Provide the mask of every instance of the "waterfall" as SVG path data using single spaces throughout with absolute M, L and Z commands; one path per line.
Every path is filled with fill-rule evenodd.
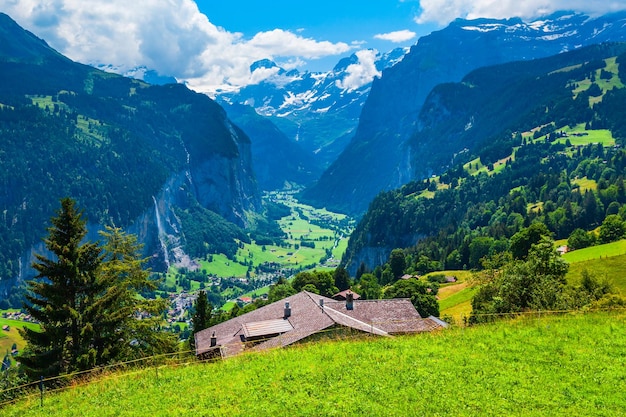
M 164 260 L 167 268 L 169 269 L 170 265 L 169 256 L 167 247 L 166 242 L 166 234 L 163 227 L 156 199 L 153 195 L 153 199 L 155 207 L 155 214 L 156 222 L 158 230 L 158 237 L 164 257 Z
M 18 282 L 22 282 L 23 278 L 23 268 L 22 257 L 19 257 L 18 260 Z
M 181 140 L 181 144 L 186 155 L 186 164 L 188 168 L 185 172 L 185 174 L 190 185 L 194 184 L 193 183 L 190 170 L 189 168 L 190 162 L 190 158 L 191 156 L 182 139 Z

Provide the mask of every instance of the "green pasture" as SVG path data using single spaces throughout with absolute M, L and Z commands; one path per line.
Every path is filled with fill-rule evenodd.
M 332 254 L 335 259 L 340 260 L 347 248 L 348 244 L 348 237 L 345 237 L 338 242 L 337 246 L 333 248 L 332 253 Z
M 575 283 L 580 281 L 584 269 L 600 278 L 606 278 L 622 296 L 626 296 L 626 255 L 615 256 L 599 258 L 574 263 L 570 264 L 567 276 L 567 281 Z
M 206 260 L 199 260 L 201 270 L 206 270 L 209 274 L 216 275 L 220 277 L 245 277 L 248 267 L 229 259 L 224 254 L 216 254 L 212 255 L 213 262 L 209 262 Z M 238 256 L 238 260 L 243 260 L 243 256 Z
M 448 271 L 439 271 L 427 274 L 421 279 L 427 280 L 429 275 L 438 274 L 443 274 L 447 276 L 455 276 L 458 282 L 447 284 L 441 284 L 439 289 L 438 296 L 440 317 L 449 316 L 453 318 L 456 323 L 460 323 L 463 316 L 469 317 L 471 310 L 471 299 L 475 293 L 476 289 L 470 285 L 470 281 L 473 274 L 471 271 L 457 270 L 452 270 Z
M 621 416 L 626 408 L 624 389 L 624 353 L 626 349 L 626 314 L 622 312 L 537 317 L 533 315 L 479 326 L 454 328 L 437 332 L 388 338 L 378 337 L 323 341 L 257 353 L 244 354 L 224 361 L 171 366 L 121 373 L 111 373 L 91 383 L 77 384 L 62 392 L 46 392 L 41 407 L 39 392 L 1 410 L 4 417 L 51 416 L 226 416 L 538 416 Z
M 595 82 L 600 88 L 604 94 L 608 91 L 614 88 L 623 88 L 624 86 L 618 75 L 618 65 L 616 62 L 616 58 L 605 59 L 606 65 L 604 70 L 612 73 L 613 75 L 611 79 L 604 79 L 600 78 L 601 70 L 597 70 L 595 74 Z M 578 82 L 578 87 L 572 91 L 575 96 L 582 92 L 586 91 L 592 85 L 591 79 L 588 79 Z M 589 100 L 590 106 L 599 102 L 602 101 L 602 96 L 598 97 L 590 97 Z
M 456 321 L 463 315 L 468 316 L 471 312 L 471 301 L 477 291 L 478 287 L 469 287 L 469 286 L 443 299 L 439 299 L 440 317 L 447 315 L 453 317 Z
M 582 249 L 571 251 L 563 255 L 563 257 L 569 264 L 597 259 L 603 259 L 626 254 L 626 240 L 621 240 L 616 242 L 594 246 Z
M 227 301 L 221 308 L 221 310 L 225 311 L 229 311 L 235 306 L 236 302 L 234 301 Z
M 468 172 L 468 173 L 472 175 L 478 172 L 483 166 L 482 162 L 481 162 L 480 158 L 475 158 L 474 160 L 470 161 L 463 166 L 464 170 Z
M 26 327 L 35 330 L 39 330 L 39 325 L 34 323 L 17 320 L 7 319 L 0 317 L 0 354 L 3 357 L 6 352 L 10 352 L 11 348 L 14 343 L 17 345 L 18 350 L 23 349 L 26 343 L 19 333 L 18 329 Z M 9 331 L 1 330 L 5 325 L 9 325 Z M 1 313 L 10 310 L 2 310 Z
M 56 104 L 60 107 L 65 107 L 66 105 L 64 103 L 60 102 L 53 102 L 52 98 L 54 98 L 51 96 L 30 96 L 31 102 L 35 105 L 43 109 L 47 108 L 48 107 L 53 110 L 54 104 Z
M 579 189 L 581 193 L 583 193 L 588 190 L 593 190 L 594 192 L 597 188 L 597 184 L 596 181 L 592 179 L 588 179 L 587 177 L 583 177 L 583 178 L 573 180 L 572 183 L 579 186 Z
M 562 131 L 568 134 L 568 137 L 559 138 L 556 142 L 559 143 L 565 143 L 568 139 L 573 146 L 581 146 L 600 143 L 604 146 L 614 146 L 616 142 L 610 130 L 605 129 L 589 130 L 585 130 L 585 124 L 580 124 L 572 128 L 566 126 L 556 130 L 558 131 Z M 583 134 L 588 134 L 584 136 L 575 136 L 578 134 Z

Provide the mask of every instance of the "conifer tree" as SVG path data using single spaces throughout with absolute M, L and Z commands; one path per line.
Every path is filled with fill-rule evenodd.
M 36 255 L 37 261 L 32 266 L 39 274 L 29 282 L 30 292 L 26 297 L 28 301 L 24 309 L 41 324 L 41 332 L 27 328 L 20 331 L 27 342 L 27 346 L 19 360 L 31 377 L 41 375 L 47 376 L 70 372 L 79 369 L 86 369 L 96 361 L 90 345 L 93 328 L 86 320 L 85 313 L 101 289 L 97 279 L 97 273 L 102 261 L 101 249 L 94 243 L 83 241 L 87 233 L 82 213 L 77 210 L 73 199 L 65 198 L 61 200 L 61 208 L 51 220 L 52 226 L 48 229 L 49 235 L 44 241 L 46 247 L 54 256 L 50 259 L 40 254 Z
M 208 301 L 205 291 L 199 291 L 198 296 L 195 302 L 195 312 L 192 318 L 191 326 L 192 325 L 191 333 L 189 339 L 189 344 L 190 350 L 195 350 L 195 334 L 204 329 L 210 327 L 211 318 L 213 307 Z
M 342 267 L 337 267 L 333 273 L 334 281 L 334 285 L 338 288 L 339 292 L 350 288 L 350 276 L 346 269 Z
M 103 239 L 104 256 L 99 278 L 105 290 L 94 304 L 93 321 L 98 330 L 94 337 L 94 343 L 102 360 L 128 360 L 158 354 L 171 352 L 176 349 L 176 340 L 172 334 L 160 331 L 163 313 L 168 307 L 167 299 L 147 299 L 137 296 L 145 290 L 150 291 L 157 289 L 157 282 L 150 279 L 149 271 L 144 268 L 147 259 L 141 257 L 141 247 L 135 235 L 125 233 L 122 229 L 115 227 L 107 227 L 99 233 Z

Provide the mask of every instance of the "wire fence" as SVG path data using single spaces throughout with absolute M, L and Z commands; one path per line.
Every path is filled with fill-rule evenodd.
M 162 354 L 140 358 L 47 378 L 42 377 L 38 380 L 17 385 L 0 391 L 0 408 L 20 400 L 39 397 L 43 407 L 45 396 L 71 388 L 87 385 L 95 379 L 110 378 L 121 378 L 147 371 L 155 371 L 155 377 L 159 378 L 159 369 L 206 363 L 208 359 L 197 356 L 195 350 L 184 350 L 171 353 Z M 611 308 L 578 310 L 556 310 L 528 311 L 509 313 L 493 313 L 474 315 L 487 319 L 480 321 L 477 325 L 493 321 L 497 319 L 507 319 L 514 320 L 522 318 L 540 319 L 555 316 L 577 315 L 603 312 L 610 313 L 620 316 L 622 320 L 626 321 L 626 307 L 615 307 Z M 294 330 L 289 332 L 290 339 L 295 339 L 301 344 L 297 333 L 309 343 L 317 342 L 321 340 L 346 340 L 359 339 L 374 335 L 349 328 L 335 328 L 318 331 L 313 334 Z M 249 350 L 265 342 L 281 337 L 281 335 L 246 341 L 237 342 L 242 351 Z M 459 314 L 459 321 L 453 320 L 452 326 L 461 327 L 469 325 L 469 315 Z M 371 325 L 382 327 L 386 324 L 399 325 L 403 320 L 376 321 Z M 217 359 L 224 357 L 220 354 L 210 359 Z M 276 343 L 275 347 L 283 346 L 283 343 Z

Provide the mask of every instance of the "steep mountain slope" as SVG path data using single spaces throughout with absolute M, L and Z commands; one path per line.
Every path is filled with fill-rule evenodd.
M 418 117 L 427 96 L 435 85 L 447 82 L 457 82 L 471 70 L 484 66 L 519 60 L 528 60 L 552 55 L 587 45 L 607 41 L 626 40 L 626 14 L 614 14 L 593 19 L 587 16 L 569 13 L 559 13 L 541 20 L 527 23 L 519 19 L 498 20 L 486 19 L 472 20 L 457 20 L 444 29 L 421 38 L 401 62 L 383 72 L 382 78 L 375 80 L 363 110 L 355 136 L 341 155 L 323 174 L 317 184 L 306 191 L 303 195 L 308 202 L 361 215 L 377 192 L 397 187 L 413 179 L 423 178 L 440 172 L 460 149 L 439 151 L 440 141 L 434 140 L 429 144 L 417 144 L 410 141 L 422 128 Z M 429 160 L 434 154 L 439 155 L 436 162 Z
M 191 208 L 212 211 L 238 226 L 246 225 L 247 212 L 260 210 L 260 197 L 252 170 L 249 139 L 240 129 L 229 121 L 223 109 L 205 95 L 194 93 L 182 85 L 153 86 L 75 63 L 60 55 L 30 33 L 23 30 L 5 14 L 0 14 L 0 77 L 3 81 L 0 86 L 0 210 L 3 214 L 0 224 L 0 278 L 5 282 L 24 276 L 30 265 L 31 247 L 41 251 L 40 242 L 48 220 L 58 207 L 59 197 L 72 196 L 84 210 L 95 233 L 96 225 L 113 224 L 134 231 L 145 245 L 146 255 L 154 255 L 153 267 L 160 269 L 166 264 L 184 258 L 185 231 L 177 212 Z
M 258 183 L 260 189 L 269 191 L 283 188 L 292 183 L 303 185 L 309 184 L 315 179 L 314 174 L 318 170 L 309 152 L 305 151 L 298 143 L 289 139 L 270 119 L 257 114 L 252 107 L 244 105 L 223 103 L 224 108 L 229 118 L 250 137 L 252 162 Z
M 296 142 L 309 153 L 311 160 L 315 162 L 317 176 L 345 147 L 354 133 L 364 103 L 369 93 L 372 84 L 369 78 L 360 76 L 362 72 L 378 73 L 402 60 L 407 51 L 403 48 L 397 48 L 387 53 L 365 50 L 343 59 L 330 72 L 300 72 L 296 70 L 287 71 L 268 60 L 259 61 L 251 66 L 251 73 L 272 73 L 270 77 L 257 84 L 248 86 L 236 92 L 225 92 L 217 96 L 218 102 L 237 103 L 253 107 L 257 113 L 270 119 L 287 137 Z
M 421 129 L 406 143 L 424 153 L 419 156 L 429 158 L 434 165 L 453 164 L 441 178 L 410 182 L 397 190 L 382 193 L 375 198 L 351 237 L 344 261 L 353 273 L 362 264 L 371 268 L 384 262 L 393 248 L 410 247 L 421 241 L 422 253 L 444 266 L 448 261 L 454 268 L 477 267 L 477 258 L 471 261 L 471 240 L 478 235 L 496 240 L 506 238 L 534 220 L 542 221 L 559 238 L 565 238 L 576 228 L 592 229 L 600 224 L 606 215 L 619 212 L 626 201 L 623 179 L 626 175 L 624 160 L 626 153 L 618 147 L 626 141 L 626 129 L 623 122 L 626 118 L 626 43 L 612 43 L 593 46 L 539 60 L 518 62 L 479 69 L 469 74 L 459 83 L 440 84 L 430 93 L 417 119 Z M 457 154 L 452 163 L 442 153 L 432 152 L 433 148 Z M 594 144 L 609 137 L 603 140 L 609 147 Z

